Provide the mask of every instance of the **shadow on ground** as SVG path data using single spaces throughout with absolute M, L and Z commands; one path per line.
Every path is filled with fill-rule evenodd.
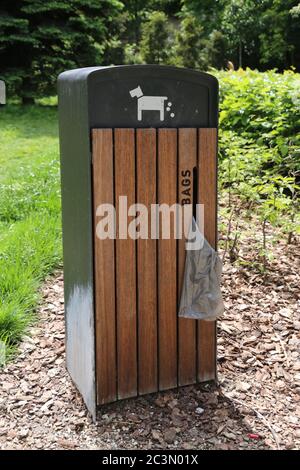
M 221 449 L 225 450 L 242 449 L 267 449 L 268 447 L 260 437 L 255 435 L 245 422 L 244 416 L 230 399 L 224 396 L 220 387 L 216 387 L 212 384 L 189 386 L 173 391 L 162 392 L 135 399 L 131 399 L 100 407 L 98 414 L 97 430 L 102 440 L 112 440 L 119 448 L 176 449 Z

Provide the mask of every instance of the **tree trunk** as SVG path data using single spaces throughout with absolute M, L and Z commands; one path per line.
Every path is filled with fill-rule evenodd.
M 263 237 L 263 272 L 266 273 L 267 267 L 267 263 L 266 250 L 267 246 L 266 229 L 267 219 L 265 219 L 264 218 L 262 227 Z
M 25 105 L 33 105 L 35 102 L 33 97 L 23 96 L 22 99 L 22 104 Z
M 136 45 L 139 45 L 139 29 L 140 25 L 139 12 L 138 8 L 137 1 L 135 1 L 134 17 L 135 21 L 135 39 Z
M 242 68 L 242 42 L 243 41 L 239 40 L 239 68 Z
M 35 92 L 34 87 L 32 81 L 32 77 L 28 72 L 23 78 L 22 83 L 21 94 L 22 104 L 25 105 L 30 105 L 34 104 L 34 96 Z M 31 65 L 28 65 L 28 70 L 30 70 Z

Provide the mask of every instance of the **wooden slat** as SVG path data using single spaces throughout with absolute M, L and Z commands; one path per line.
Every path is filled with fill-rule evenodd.
M 157 391 L 157 285 L 156 240 L 151 238 L 145 239 L 138 238 L 137 243 L 138 301 L 138 375 L 139 393 L 143 394 Z M 156 129 L 137 129 L 137 136 L 137 202 L 146 206 L 149 210 L 148 215 L 148 231 L 150 234 L 151 205 L 156 203 Z
M 169 240 L 134 240 L 130 239 L 102 240 L 95 236 L 95 291 L 97 402 L 101 404 L 131 396 L 171 388 L 177 385 L 177 366 L 179 386 L 195 382 L 196 355 L 198 364 L 196 374 L 198 381 L 215 379 L 216 347 L 215 322 L 198 322 L 198 333 L 193 320 L 179 319 L 177 324 L 177 302 L 180 297 L 185 258 L 184 239 L 176 243 L 173 232 Z M 177 161 L 177 129 L 158 129 L 158 158 L 156 162 L 156 131 L 152 129 L 140 129 L 136 131 L 137 147 L 135 156 L 135 129 L 118 129 L 114 130 L 115 158 L 115 169 L 113 162 L 113 131 L 109 129 L 95 129 L 93 133 L 93 162 L 94 214 L 101 203 L 116 203 L 117 215 L 119 208 L 119 196 L 127 196 L 128 208 L 135 200 L 148 206 L 156 202 L 172 205 L 177 201 L 183 204 L 182 184 L 183 172 L 187 170 L 192 174 L 193 166 L 197 165 L 199 178 L 198 201 L 205 205 L 204 222 L 205 236 L 212 246 L 216 245 L 216 129 L 199 129 L 198 134 L 199 155 L 197 163 L 196 152 L 196 129 L 178 129 L 178 140 L 179 144 Z M 95 217 L 95 230 L 99 220 Z M 195 343 L 197 337 L 197 349 Z
M 110 239 L 100 240 L 96 235 L 96 226 L 98 222 L 96 215 L 97 208 L 101 204 L 114 203 L 113 186 L 113 154 L 112 129 L 95 129 L 92 134 L 93 154 L 93 175 L 94 209 L 95 225 L 94 229 L 95 265 L 95 309 L 96 331 L 96 368 L 97 390 L 97 404 L 107 403 L 116 400 L 116 335 L 115 312 L 115 282 L 114 259 L 114 240 Z
M 216 129 L 199 129 L 199 133 L 198 178 L 199 183 L 198 194 L 198 201 L 204 205 L 204 235 L 212 247 L 216 248 L 216 218 L 217 196 L 217 189 L 216 185 L 217 177 L 217 162 L 216 158 L 217 140 L 217 133 Z M 199 381 L 213 380 L 216 376 L 216 322 L 199 321 L 198 326 L 198 371 L 197 375 Z
M 118 399 L 136 396 L 137 392 L 137 352 L 136 317 L 136 241 L 128 237 L 124 239 L 119 238 L 120 223 L 117 223 L 116 256 L 116 287 L 117 309 L 117 364 L 118 386 Z M 117 221 L 119 214 L 119 196 L 127 196 L 128 209 L 135 201 L 135 134 L 134 129 L 115 129 L 114 133 L 115 139 L 115 195 L 117 214 Z
M 158 317 L 159 339 L 159 389 L 162 390 L 177 386 L 177 287 L 176 256 L 176 240 L 173 233 L 170 239 L 159 239 L 158 246 Z M 158 200 L 159 204 L 165 203 L 171 205 L 177 202 L 177 129 L 158 129 Z
M 183 206 L 186 204 L 193 204 L 193 170 L 197 163 L 197 129 L 179 129 L 179 152 L 178 156 L 179 160 L 178 169 L 178 202 Z M 178 318 L 178 385 L 186 385 L 196 382 L 196 321 L 190 319 Z M 185 238 L 183 237 L 178 243 L 178 303 L 180 299 L 184 273 L 186 253 L 185 250 Z

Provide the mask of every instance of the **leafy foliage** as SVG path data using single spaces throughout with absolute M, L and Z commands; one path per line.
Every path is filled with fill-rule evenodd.
M 233 62 L 236 67 L 241 66 L 258 67 L 262 70 L 277 67 L 282 70 L 294 66 L 299 67 L 300 53 L 299 45 L 300 41 L 299 6 L 299 0 L 206 0 L 202 1 L 192 0 L 183 0 L 183 11 L 188 12 L 196 16 L 200 24 L 205 27 L 206 37 L 214 30 L 221 32 L 226 38 L 227 46 L 225 59 Z
M 190 15 L 186 15 L 181 22 L 179 30 L 177 33 L 174 49 L 174 61 L 177 65 L 189 68 L 197 67 L 200 68 L 204 66 L 204 62 L 203 51 L 205 44 L 203 37 L 203 28 L 194 16 Z
M 299 152 L 300 138 L 299 134 L 300 124 L 299 108 L 300 102 L 300 76 L 290 71 L 286 72 L 282 75 L 274 72 L 260 73 L 251 70 L 243 71 L 234 72 L 222 72 L 217 75 L 221 82 L 220 93 L 221 97 L 220 110 L 220 126 L 223 131 L 231 133 L 231 137 L 246 139 L 252 145 L 264 150 L 262 157 L 258 155 L 256 160 L 250 164 L 256 166 L 262 158 L 264 162 L 260 166 L 266 171 L 287 175 L 300 170 L 300 156 Z
M 144 23 L 142 32 L 141 51 L 141 56 L 144 62 L 148 63 L 157 64 L 161 64 L 167 61 L 168 54 L 168 50 L 167 45 L 169 37 L 169 28 L 167 20 L 167 16 L 163 12 L 155 11 L 148 16 L 148 20 Z
M 260 53 L 262 64 L 272 65 L 274 67 L 282 67 L 282 63 L 286 67 L 290 64 L 294 64 L 295 54 L 299 56 L 299 47 L 300 37 L 299 22 L 295 14 L 297 11 L 296 1 L 292 0 L 273 0 L 264 2 L 265 8 L 262 14 L 262 23 L 264 27 L 259 31 Z
M 9 97 L 20 97 L 24 103 L 32 103 L 34 99 L 54 95 L 57 75 L 67 69 L 97 65 L 143 63 L 170 64 L 207 70 L 211 67 L 219 68 L 258 67 L 262 70 L 276 67 L 281 71 L 291 67 L 300 68 L 300 43 L 299 0 L 200 0 L 103 0 L 50 0 L 46 2 L 39 0 L 2 0 L 0 8 L 0 60 L 1 66 L 0 79 L 7 81 Z
M 299 135 L 300 125 L 300 76 L 291 71 L 280 74 L 273 72 L 261 73 L 249 70 L 236 72 L 219 72 L 221 98 L 220 103 L 220 123 L 219 146 L 220 153 L 219 174 L 220 188 L 229 195 L 229 206 L 233 205 L 236 197 L 244 202 L 249 209 L 257 214 L 261 223 L 263 234 L 263 243 L 262 254 L 265 265 L 267 253 L 265 231 L 267 222 L 282 228 L 282 233 L 287 234 L 288 242 L 291 242 L 295 233 L 300 233 L 300 220 L 299 216 L 300 200 L 300 139 Z
M 50 0 L 46 2 L 39 0 L 28 0 L 18 1 L 2 0 L 0 10 L 0 27 L 1 31 L 0 48 L 1 77 L 7 81 L 9 94 L 15 94 L 21 97 L 24 102 L 31 102 L 34 97 L 53 94 L 55 90 L 57 75 L 64 70 L 72 68 L 93 65 L 104 61 L 107 52 L 118 30 L 116 22 L 117 14 L 121 12 L 123 5 L 117 0 Z
M 221 23 L 221 29 L 226 35 L 232 51 L 238 51 L 238 58 L 235 54 L 236 61 L 239 67 L 243 67 L 243 57 L 245 49 L 250 55 L 257 46 L 255 39 L 261 20 L 261 7 L 264 0 L 232 0 L 229 2 L 225 2 L 225 6 L 223 11 Z

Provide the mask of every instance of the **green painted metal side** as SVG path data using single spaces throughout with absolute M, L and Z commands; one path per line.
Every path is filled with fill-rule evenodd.
M 58 83 L 59 109 L 59 121 L 61 168 L 62 201 L 63 236 L 65 301 L 66 337 L 66 346 L 67 368 L 74 382 L 81 393 L 88 408 L 95 419 L 96 413 L 95 380 L 94 309 L 93 288 L 93 249 L 91 169 L 91 158 L 88 107 L 87 84 L 87 75 L 80 72 L 77 77 L 73 72 L 65 72 L 59 76 Z

